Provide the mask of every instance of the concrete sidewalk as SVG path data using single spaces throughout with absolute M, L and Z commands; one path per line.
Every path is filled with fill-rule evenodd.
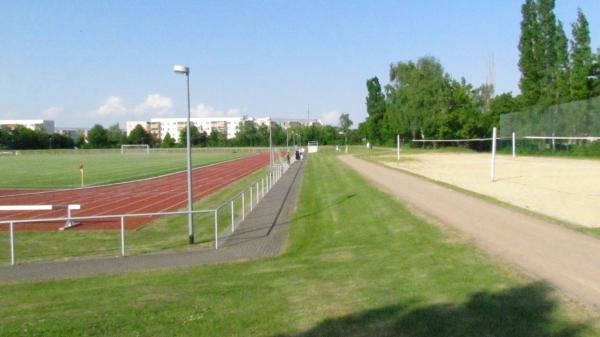
M 220 248 L 216 250 L 212 248 L 193 249 L 186 251 L 168 252 L 122 257 L 110 257 L 83 259 L 57 262 L 29 263 L 12 266 L 0 267 L 0 283 L 9 283 L 85 277 L 103 274 L 115 274 L 133 272 L 142 272 L 156 270 L 257 259 L 275 256 L 283 251 L 288 235 L 289 221 L 293 213 L 302 179 L 304 163 L 296 161 L 254 210 L 246 218 L 242 223 L 238 225 L 235 232 L 226 238 L 220 240 Z
M 512 264 L 539 280 L 549 283 L 571 298 L 596 309 L 600 309 L 600 240 L 525 213 L 468 195 L 409 174 L 349 156 L 340 156 L 341 160 L 386 191 L 414 207 L 419 211 L 439 221 L 464 233 L 479 248 Z

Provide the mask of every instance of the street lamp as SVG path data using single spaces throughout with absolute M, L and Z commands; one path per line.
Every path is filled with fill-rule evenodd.
M 272 137 L 272 121 L 270 117 L 269 118 L 269 142 L 270 160 L 270 165 L 271 171 L 273 168 L 273 156 Z
M 173 68 L 174 72 L 179 74 L 183 74 L 186 76 L 187 96 L 187 122 L 186 126 L 187 158 L 187 171 L 188 193 L 188 224 L 189 244 L 193 244 L 194 242 L 193 214 L 192 185 L 192 176 L 191 172 L 192 162 L 191 146 L 190 127 L 191 123 L 190 118 L 190 100 L 189 77 L 190 70 L 189 67 L 181 65 L 175 65 Z

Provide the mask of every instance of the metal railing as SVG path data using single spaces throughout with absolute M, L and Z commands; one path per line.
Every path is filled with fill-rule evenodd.
M 267 170 L 266 174 L 235 195 L 225 201 L 215 208 L 189 211 L 190 210 L 159 212 L 118 214 L 87 216 L 74 216 L 33 219 L 6 220 L 0 221 L 0 225 L 4 224 L 8 224 L 9 228 L 10 258 L 10 265 L 16 265 L 15 240 L 14 234 L 15 230 L 15 225 L 27 223 L 61 222 L 66 221 L 75 222 L 87 220 L 118 219 L 120 222 L 120 256 L 126 256 L 126 222 L 127 218 L 156 217 L 173 215 L 198 214 L 214 214 L 213 222 L 214 224 L 214 248 L 218 250 L 220 240 L 225 240 L 235 231 L 236 226 L 246 219 L 247 215 L 252 212 L 290 167 L 294 160 L 292 157 L 289 164 L 283 161 L 273 165 Z M 229 211 L 227 225 L 220 238 L 219 225 L 221 221 L 226 221 L 220 217 L 226 207 Z M 235 206 L 238 201 L 241 206 L 236 216 L 236 210 Z

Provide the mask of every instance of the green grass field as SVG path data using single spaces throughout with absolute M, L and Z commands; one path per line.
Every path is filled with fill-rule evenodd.
M 16 231 L 15 236 L 15 251 L 16 259 L 18 263 L 37 261 L 60 260 L 69 258 L 97 256 L 118 256 L 120 252 L 120 231 L 109 230 L 99 231 L 82 231 L 70 230 L 61 232 L 26 232 Z M 126 231 L 126 254 L 130 255 L 165 250 L 177 250 L 209 246 L 214 245 L 214 213 L 194 215 L 196 245 L 189 247 L 187 239 L 187 215 L 167 216 L 154 221 L 136 230 Z M 259 170 L 194 203 L 194 209 L 211 209 L 217 207 L 266 174 L 266 170 Z M 8 232 L 0 232 L 0 265 L 8 265 L 10 261 L 9 249 L 3 249 L 9 241 Z M 231 215 L 230 207 L 223 207 L 219 213 L 219 229 L 222 233 L 230 223 Z M 241 213 L 241 201 L 237 198 L 234 211 L 237 218 Z
M 23 152 L 17 156 L 0 156 L 0 188 L 60 188 L 77 187 L 81 185 L 79 168 L 82 163 L 85 169 L 85 185 L 98 185 L 151 177 L 184 170 L 186 166 L 186 156 L 184 151 L 165 151 L 149 154 L 137 153 L 121 154 L 119 150 L 70 150 L 68 151 L 36 151 L 31 153 Z M 197 152 L 193 154 L 193 163 L 195 167 L 240 157 L 249 153 L 226 151 L 228 152 Z
M 259 261 L 117 276 L 105 276 L 83 279 L 0 286 L 0 336 L 352 336 L 505 336 L 598 336 L 598 327 L 587 314 L 576 307 L 558 302 L 546 286 L 523 279 L 481 254 L 465 242 L 416 217 L 396 200 L 371 186 L 361 177 L 326 153 L 310 157 L 297 210 L 292 223 L 288 250 L 283 256 Z

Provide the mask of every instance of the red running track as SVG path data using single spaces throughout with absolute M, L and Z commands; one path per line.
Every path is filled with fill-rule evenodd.
M 10 195 L 0 192 L 0 205 L 38 205 L 51 204 L 55 205 L 80 204 L 81 210 L 72 212 L 72 216 L 92 216 L 173 211 L 187 206 L 187 177 L 186 172 L 174 174 L 156 178 L 112 185 L 67 190 L 25 193 Z M 193 198 L 198 199 L 226 186 L 231 183 L 266 166 L 270 160 L 267 152 L 235 160 L 194 169 L 192 174 L 193 180 Z M 24 211 L 2 212 L 0 216 L 0 220 L 6 220 L 65 217 L 66 209 L 56 211 Z M 120 219 L 110 219 L 87 220 L 73 228 L 79 230 L 120 229 Z M 57 223 L 23 223 L 15 225 L 15 229 L 19 230 L 40 231 L 55 231 L 63 224 Z M 127 218 L 126 223 L 127 229 L 135 229 L 156 218 L 148 217 L 144 218 Z M 8 226 L 0 226 L 0 230 L 6 231 Z

